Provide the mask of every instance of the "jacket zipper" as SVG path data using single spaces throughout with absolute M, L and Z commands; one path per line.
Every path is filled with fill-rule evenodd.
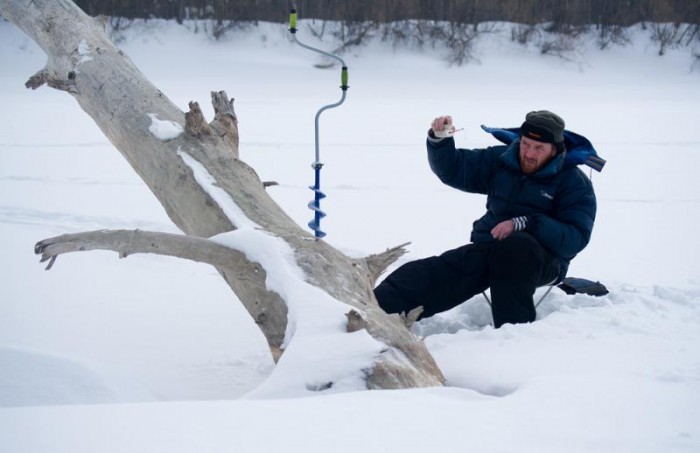
M 507 207 L 506 212 L 511 219 L 514 215 L 511 208 L 514 202 L 514 198 L 516 194 L 523 188 L 524 182 L 528 175 L 521 175 L 511 191 L 508 198 L 507 203 Z

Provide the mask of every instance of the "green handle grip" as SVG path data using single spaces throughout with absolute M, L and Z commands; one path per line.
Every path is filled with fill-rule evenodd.
M 348 87 L 348 68 L 344 66 L 343 65 L 341 72 L 341 88 L 345 88 L 344 89 Z
M 289 23 L 291 32 L 294 33 L 296 32 L 297 18 L 297 13 L 295 9 L 292 9 L 290 12 Z

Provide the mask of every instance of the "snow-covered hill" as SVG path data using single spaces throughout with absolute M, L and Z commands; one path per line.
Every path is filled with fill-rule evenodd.
M 265 381 L 273 366 L 262 336 L 216 272 L 207 266 L 158 257 L 134 256 L 120 261 L 115 254 L 95 252 L 62 257 L 48 273 L 33 254 L 34 242 L 57 234 L 102 228 L 137 228 L 177 232 L 150 192 L 69 95 L 44 88 L 32 93 L 22 83 L 45 64 L 45 55 L 17 29 L 0 21 L 0 211 L 0 451 L 42 452 L 111 451 L 610 451 L 659 452 L 700 450 L 700 269 L 696 264 L 700 245 L 696 230 L 700 219 L 700 142 L 695 133 L 700 102 L 700 74 L 691 72 L 687 52 L 670 53 L 660 59 L 643 30 L 633 30 L 633 45 L 603 52 L 584 46 L 575 63 L 547 57 L 508 41 L 507 30 L 480 43 L 478 64 L 450 68 L 440 59 L 440 49 L 406 52 L 376 42 L 345 56 L 351 71 L 347 103 L 321 117 L 321 142 L 328 241 L 351 255 L 364 255 L 412 240 L 407 260 L 435 254 L 466 242 L 472 221 L 483 213 L 484 198 L 445 188 L 430 172 L 425 157 L 424 136 L 432 117 L 449 112 L 461 128 L 456 141 L 461 147 L 482 147 L 494 142 L 478 125 L 517 127 L 529 110 L 548 108 L 564 116 L 569 129 L 588 136 L 608 163 L 602 174 L 592 174 L 600 208 L 592 243 L 573 263 L 569 274 L 603 281 L 611 291 L 606 297 L 568 296 L 556 290 L 540 308 L 537 323 L 491 329 L 488 306 L 481 297 L 413 327 L 426 341 L 448 380 L 448 388 L 389 392 L 355 392 L 299 398 L 258 399 L 249 393 Z M 241 137 L 241 155 L 264 179 L 280 182 L 271 193 L 300 225 L 312 218 L 306 204 L 311 197 L 314 113 L 339 97 L 337 69 L 316 70 L 317 57 L 286 40 L 286 26 L 267 24 L 214 41 L 172 23 L 154 22 L 149 27 L 128 29 L 120 46 L 159 88 L 184 110 L 189 100 L 199 100 L 210 118 L 209 91 L 223 89 L 235 98 Z

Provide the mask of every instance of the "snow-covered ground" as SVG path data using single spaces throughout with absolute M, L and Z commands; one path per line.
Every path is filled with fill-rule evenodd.
M 403 261 L 435 254 L 466 242 L 472 221 L 484 211 L 484 197 L 460 193 L 442 185 L 429 171 L 424 151 L 424 136 L 432 117 L 449 112 L 464 131 L 457 135 L 458 146 L 479 147 L 495 143 L 478 125 L 517 127 L 528 110 L 548 108 L 564 116 L 569 129 L 588 136 L 608 163 L 602 174 L 592 174 L 600 207 L 592 243 L 573 263 L 569 274 L 603 281 L 611 291 L 606 297 L 568 296 L 556 290 L 540 308 L 537 323 L 492 329 L 486 303 L 481 298 L 416 325 L 450 384 L 443 389 L 355 392 L 300 398 L 257 399 L 249 394 L 270 376 L 273 366 L 261 334 L 214 269 L 204 265 L 161 257 L 135 256 L 119 261 L 115 253 L 95 252 L 62 256 L 48 273 L 32 251 L 36 241 L 64 233 L 105 228 L 133 228 L 177 232 L 151 193 L 70 95 L 49 89 L 25 90 L 22 83 L 45 64 L 45 55 L 17 29 L 0 21 L 0 213 L 0 452 L 172 451 L 610 451 L 659 452 L 700 450 L 700 240 L 696 231 L 700 218 L 700 143 L 695 132 L 700 104 L 700 74 L 691 72 L 688 52 L 671 52 L 660 59 L 643 30 L 635 30 L 633 45 L 601 52 L 585 47 L 575 63 L 544 56 L 495 36 L 479 44 L 479 64 L 448 68 L 437 50 L 407 51 L 376 43 L 344 56 L 351 70 L 347 103 L 322 115 L 321 141 L 327 241 L 348 253 L 363 256 L 411 240 L 410 253 Z M 119 45 L 160 89 L 184 110 L 189 100 L 198 100 L 210 119 L 209 91 L 223 89 L 235 98 L 241 137 L 241 155 L 264 179 L 280 182 L 270 192 L 300 225 L 312 218 L 306 206 L 312 195 L 313 117 L 319 107 L 339 99 L 339 71 L 314 69 L 318 57 L 289 43 L 284 25 L 271 25 L 232 34 L 217 43 L 172 23 L 153 22 L 149 28 L 132 27 Z M 301 27 L 299 38 L 313 42 Z

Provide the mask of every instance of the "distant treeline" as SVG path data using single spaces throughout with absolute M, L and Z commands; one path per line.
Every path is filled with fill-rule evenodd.
M 338 46 L 332 51 L 342 52 L 352 47 L 361 46 L 373 39 L 378 39 L 396 46 L 441 48 L 445 59 L 453 64 L 461 65 L 475 58 L 473 49 L 481 37 L 497 30 L 499 23 L 512 23 L 511 39 L 523 45 L 534 45 L 541 53 L 574 60 L 580 37 L 594 35 L 600 49 L 629 44 L 629 25 L 640 24 L 651 31 L 650 36 L 660 55 L 673 48 L 690 49 L 695 67 L 700 68 L 700 0 L 315 0 L 299 0 L 292 2 L 285 0 L 74 0 L 88 15 L 101 17 L 108 22 L 114 40 L 118 38 L 118 32 L 128 27 L 136 20 L 167 19 L 189 24 L 195 32 L 202 31 L 218 39 L 230 30 L 262 22 L 284 23 L 288 20 L 290 7 L 294 4 L 301 19 L 319 19 L 312 23 L 307 22 L 303 29 L 321 38 L 328 36 Z
M 86 13 L 93 16 L 102 15 L 114 17 L 148 19 L 152 18 L 175 19 L 179 21 L 191 19 L 213 19 L 221 21 L 258 21 L 283 22 L 287 20 L 289 8 L 292 3 L 296 4 L 300 17 L 308 19 L 319 19 L 346 22 L 373 22 L 386 23 L 411 19 L 445 21 L 473 24 L 495 21 L 503 21 L 527 24 L 556 23 L 566 25 L 611 25 L 626 26 L 643 22 L 700 24 L 700 0 L 307 0 L 298 0 L 294 2 L 286 0 L 74 0 Z

